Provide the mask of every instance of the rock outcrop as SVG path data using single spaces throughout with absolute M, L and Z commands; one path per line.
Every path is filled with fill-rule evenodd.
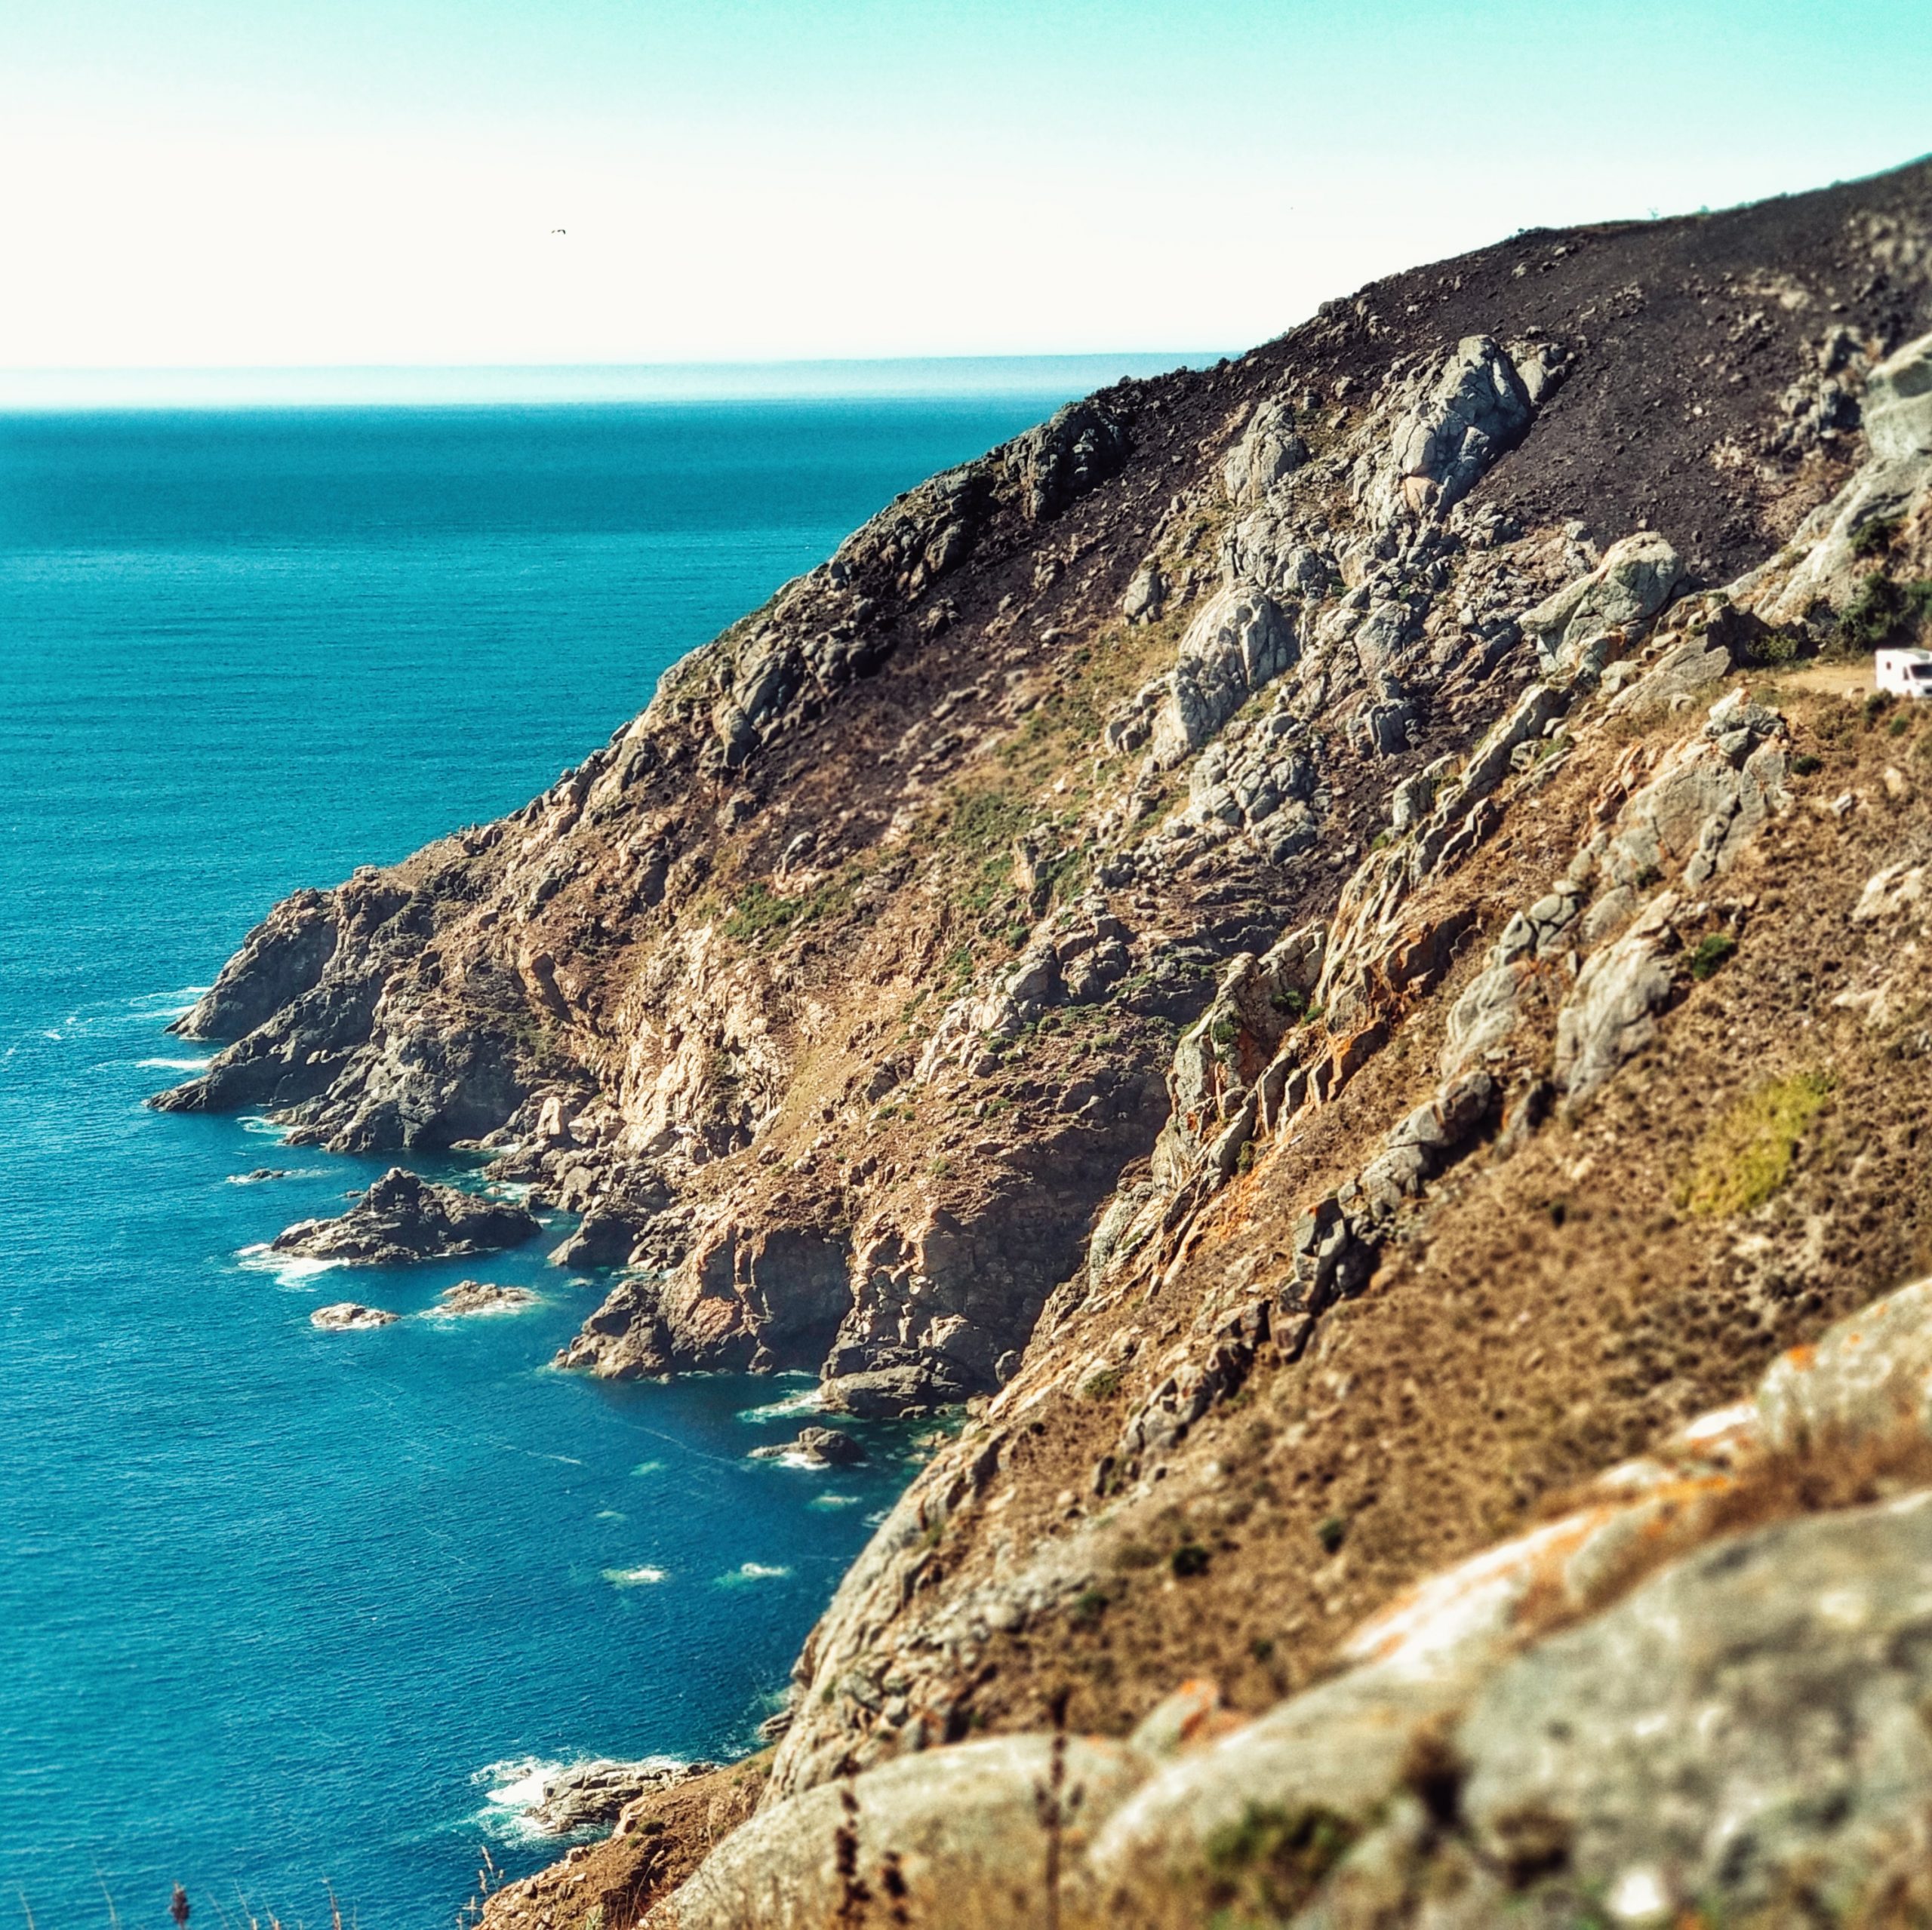
M 400 1317 L 392 1311 L 368 1307 L 352 1301 L 330 1304 L 315 1309 L 309 1316 L 312 1326 L 326 1331 L 350 1331 L 372 1329 L 395 1323 Z
M 537 1221 L 525 1209 L 423 1181 L 401 1167 L 392 1168 L 369 1188 L 354 1208 L 337 1218 L 303 1221 L 285 1230 L 272 1242 L 272 1250 L 292 1256 L 363 1266 L 395 1266 L 429 1259 L 475 1256 L 512 1248 L 534 1237 L 540 1229 Z
M 435 1312 L 451 1317 L 512 1313 L 539 1303 L 540 1296 L 530 1289 L 465 1280 L 441 1292 Z

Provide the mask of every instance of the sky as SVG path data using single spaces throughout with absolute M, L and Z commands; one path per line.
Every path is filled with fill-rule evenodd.
M 1932 45 L 1921 0 L 0 0 L 0 370 L 578 364 L 1244 349 L 1377 275 L 1481 244 L 1519 228 L 1714 207 L 1881 170 L 1932 149 Z

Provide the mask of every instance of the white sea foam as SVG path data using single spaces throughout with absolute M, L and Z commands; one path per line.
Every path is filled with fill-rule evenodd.
M 472 1775 L 471 1783 L 484 1791 L 484 1806 L 472 1820 L 501 1840 L 516 1844 L 556 1841 L 555 1836 L 536 1824 L 531 1813 L 542 1804 L 550 1789 L 573 1769 L 598 1759 L 581 1754 L 565 1761 L 526 1756 L 497 1761 Z M 670 1771 L 685 1767 L 685 1759 L 664 1754 L 634 1759 L 648 1769 Z
M 137 1069 L 149 1069 L 194 1072 L 206 1070 L 213 1062 L 213 1055 L 191 1059 L 155 1057 L 142 1059 L 135 1062 Z
M 623 1514 L 611 1508 L 597 1511 L 594 1519 L 622 1521 L 628 1518 Z
M 828 1493 L 815 1497 L 808 1504 L 813 1508 L 830 1511 L 858 1504 L 860 1498 L 856 1495 Z
M 744 1422 L 755 1424 L 783 1420 L 801 1415 L 820 1412 L 822 1407 L 822 1391 L 816 1380 L 811 1384 L 776 1402 L 741 1411 L 737 1418 Z
M 666 1464 L 660 1460 L 650 1460 L 637 1464 L 631 1471 L 634 1476 L 646 1477 L 661 1473 Z
M 235 1256 L 238 1264 L 247 1269 L 268 1273 L 281 1285 L 291 1287 L 303 1286 L 317 1276 L 346 1265 L 341 1260 L 289 1255 L 275 1252 L 268 1243 L 259 1243 L 240 1249 Z
M 742 1587 L 765 1580 L 788 1578 L 792 1572 L 789 1567 L 746 1561 L 736 1569 L 718 1578 L 718 1585 L 728 1587 Z
M 667 1570 L 648 1564 L 625 1569 L 607 1569 L 601 1571 L 603 1578 L 619 1589 L 660 1584 L 667 1579 Z

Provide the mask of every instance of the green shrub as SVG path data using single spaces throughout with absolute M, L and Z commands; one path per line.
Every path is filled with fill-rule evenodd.
M 1850 549 L 1854 557 L 1862 559 L 1881 558 L 1890 552 L 1902 527 L 1902 518 L 1876 518 L 1861 527 L 1853 539 Z
M 1799 1142 L 1825 1107 L 1835 1083 L 1829 1072 L 1807 1071 L 1757 1086 L 1718 1118 L 1702 1136 L 1689 1173 L 1676 1189 L 1678 1206 L 1699 1217 L 1722 1218 L 1751 1211 L 1774 1196 L 1788 1181 Z
M 1355 1821 L 1321 1805 L 1287 1809 L 1273 1805 L 1249 1804 L 1239 1821 L 1214 1831 L 1204 1845 L 1209 1903 L 1231 1915 L 1216 1921 L 1283 1922 L 1303 1910 L 1355 1841 L 1360 1830 Z
M 1347 1526 L 1346 1517 L 1338 1514 L 1329 1516 L 1318 1524 L 1315 1531 L 1317 1538 L 1324 1551 L 1332 1555 L 1339 1550 L 1346 1536 Z
M 1798 754 L 1792 758 L 1791 767 L 1794 774 L 1801 776 L 1807 776 L 1816 773 L 1823 768 L 1823 760 L 1815 754 L 1807 752 Z
M 1192 1578 L 1205 1572 L 1209 1564 L 1208 1550 L 1198 1544 L 1189 1541 L 1183 1543 L 1174 1550 L 1171 1557 L 1170 1564 L 1173 1574 L 1178 1578 Z
M 1122 1383 L 1122 1375 L 1117 1368 L 1105 1367 L 1097 1370 L 1088 1376 L 1080 1388 L 1081 1397 L 1090 1400 L 1101 1401 L 1111 1399 L 1118 1393 Z
M 1690 960 L 1690 970 L 1693 979 L 1700 982 L 1710 979 L 1737 951 L 1737 940 L 1727 933 L 1715 933 L 1706 935 L 1697 945 Z

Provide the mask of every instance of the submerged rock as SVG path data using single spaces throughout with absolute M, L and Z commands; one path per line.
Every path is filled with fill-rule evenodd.
M 253 1185 L 290 1176 L 289 1169 L 263 1166 L 254 1169 L 245 1173 L 228 1176 L 228 1183 L 237 1185 Z
M 377 1328 L 395 1323 L 400 1317 L 394 1312 L 349 1302 L 327 1305 L 311 1312 L 310 1323 L 318 1329 L 328 1331 L 350 1331 Z
M 304 1221 L 288 1228 L 271 1243 L 275 1252 L 361 1265 L 392 1265 L 429 1258 L 464 1257 L 500 1251 L 521 1244 L 540 1231 L 537 1221 L 525 1209 L 476 1197 L 454 1188 L 432 1185 L 401 1168 L 392 1168 L 368 1189 L 358 1204 L 337 1219 Z

